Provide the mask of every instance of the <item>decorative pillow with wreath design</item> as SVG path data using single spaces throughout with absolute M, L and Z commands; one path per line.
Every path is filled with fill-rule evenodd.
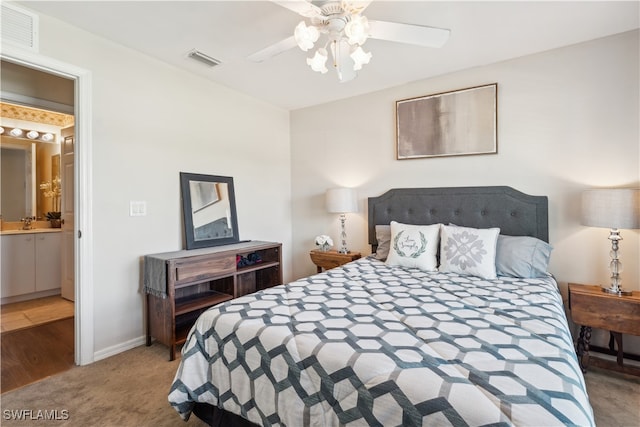
M 386 261 L 386 265 L 391 265 L 417 268 L 428 271 L 437 271 L 437 262 L 436 255 L 438 247 L 439 238 L 440 224 L 426 225 L 414 225 L 404 224 L 393 221 L 390 223 L 391 237 L 389 254 Z
M 478 276 L 485 279 L 496 279 L 496 258 L 497 242 L 500 228 L 480 229 L 465 227 L 443 225 L 441 233 L 440 263 L 440 271 L 458 273 L 458 274 Z

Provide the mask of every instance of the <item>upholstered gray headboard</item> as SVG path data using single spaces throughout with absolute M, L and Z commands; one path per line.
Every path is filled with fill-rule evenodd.
M 479 228 L 499 227 L 503 235 L 522 236 L 532 236 L 548 242 L 548 201 L 546 196 L 531 196 L 506 186 L 491 186 L 487 187 L 412 188 L 394 189 L 388 191 L 380 196 L 368 198 L 368 226 L 369 242 L 375 252 L 376 244 L 375 225 L 388 225 L 392 220 L 402 223 L 424 225 L 439 223 Z

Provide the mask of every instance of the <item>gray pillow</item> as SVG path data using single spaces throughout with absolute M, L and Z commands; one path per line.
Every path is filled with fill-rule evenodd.
M 374 257 L 379 260 L 385 261 L 388 256 L 390 248 L 391 232 L 390 225 L 376 225 L 375 227 L 377 244 L 378 244 L 376 252 Z
M 499 235 L 497 243 L 496 264 L 497 275 L 524 278 L 534 278 L 547 276 L 547 269 L 552 248 L 552 246 L 543 241 L 533 237 L 523 236 L 513 236 Z

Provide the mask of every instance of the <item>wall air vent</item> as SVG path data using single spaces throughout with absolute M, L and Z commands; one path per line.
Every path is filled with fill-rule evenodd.
M 189 57 L 197 61 L 210 67 L 214 67 L 221 64 L 221 61 L 218 60 L 195 49 L 188 53 L 188 57 Z
M 34 52 L 39 52 L 38 34 L 38 15 L 31 12 L 3 2 L 1 6 L 1 21 L 2 27 L 1 32 L 2 42 L 30 50 Z

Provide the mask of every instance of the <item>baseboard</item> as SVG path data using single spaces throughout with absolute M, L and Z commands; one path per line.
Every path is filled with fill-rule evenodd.
M 589 348 L 590 352 L 596 352 L 613 356 L 617 356 L 617 351 L 607 348 L 599 346 L 590 345 Z M 623 358 L 635 361 L 640 363 L 640 355 L 635 354 L 626 352 L 623 352 Z
M 60 295 L 61 293 L 61 288 L 58 288 L 49 290 L 36 292 L 22 295 L 7 297 L 2 297 L 0 300 L 0 304 L 4 305 L 5 304 L 9 304 L 18 302 L 22 302 L 34 299 L 42 298 L 51 296 Z
M 94 352 L 94 362 L 110 357 L 123 352 L 140 346 L 146 344 L 146 336 L 142 336 L 137 338 Z

